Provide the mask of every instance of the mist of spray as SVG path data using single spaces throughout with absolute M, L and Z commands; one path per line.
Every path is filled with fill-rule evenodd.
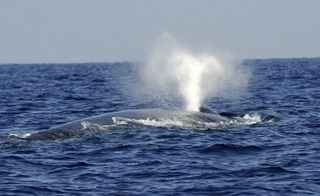
M 158 41 L 148 60 L 140 67 L 140 76 L 143 82 L 142 89 L 148 89 L 148 95 L 154 98 L 159 98 L 163 100 L 167 100 L 182 99 L 185 109 L 191 111 L 199 111 L 199 109 L 205 100 L 213 97 L 222 96 L 227 96 L 232 92 L 241 90 L 246 86 L 248 79 L 248 73 L 242 69 L 239 65 L 222 60 L 211 54 L 192 51 L 178 43 L 171 35 L 165 34 Z

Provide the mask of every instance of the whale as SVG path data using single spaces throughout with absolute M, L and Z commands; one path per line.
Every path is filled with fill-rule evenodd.
M 223 122 L 227 122 L 231 118 L 223 116 L 216 112 L 203 107 L 200 107 L 199 112 L 193 111 L 189 111 L 177 109 L 134 109 L 108 113 L 86 118 L 81 119 L 53 127 L 49 129 L 38 131 L 28 134 L 28 136 L 23 139 L 34 140 L 48 140 L 63 139 L 73 137 L 79 135 L 85 134 L 88 130 L 84 129 L 84 123 L 88 123 L 97 125 L 102 126 L 111 126 L 120 121 L 123 122 L 128 122 L 134 120 L 144 120 L 148 119 L 155 120 L 180 120 L 180 121 L 192 123 L 192 122 L 201 123 Z

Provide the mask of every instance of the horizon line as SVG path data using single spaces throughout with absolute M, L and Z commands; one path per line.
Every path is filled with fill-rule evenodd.
M 116 64 L 135 63 L 140 63 L 144 61 L 126 60 L 122 60 L 124 61 L 104 61 L 106 62 L 100 61 L 94 61 L 70 62 L 22 62 L 4 63 L 0 63 L 0 65 L 43 65 L 56 65 L 60 64 L 64 65 L 81 64 Z M 320 56 L 316 57 L 274 57 L 256 58 L 246 58 L 240 59 L 241 61 L 260 60 L 279 60 L 298 59 L 319 59 L 320 57 Z

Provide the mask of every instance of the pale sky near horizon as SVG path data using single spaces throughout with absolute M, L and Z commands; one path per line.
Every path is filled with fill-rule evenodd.
M 189 0 L 163 0 L 159 1 L 145 0 L 60 0 L 0 0 L 0 63 L 8 63 L 91 62 L 134 61 L 143 61 L 155 39 L 164 32 L 170 33 L 179 40 L 192 48 L 213 50 L 222 53 L 227 53 L 237 58 L 277 58 L 300 57 L 320 57 L 320 1 L 316 0 Z

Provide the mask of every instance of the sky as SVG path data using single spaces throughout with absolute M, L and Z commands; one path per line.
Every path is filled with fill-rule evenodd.
M 240 59 L 265 58 L 316 57 L 320 57 L 320 1 L 316 0 L 163 0 L 159 1 L 153 0 L 30 0 L 26 1 L 18 0 L 0 0 L 0 63 L 67 63 L 90 62 L 139 61 L 144 61 L 155 40 L 163 33 L 169 33 L 181 42 L 193 48 L 214 51 L 223 54 L 229 54 Z

